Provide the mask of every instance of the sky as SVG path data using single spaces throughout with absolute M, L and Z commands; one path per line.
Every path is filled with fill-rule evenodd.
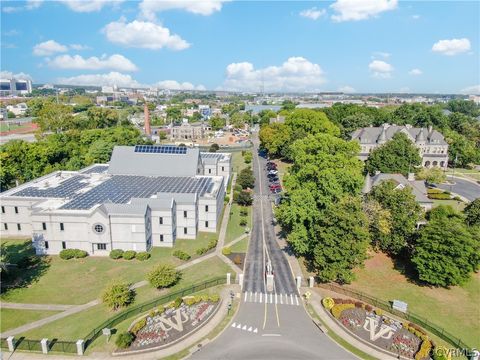
M 347 92 L 452 93 L 480 94 L 480 1 L 418 1 L 376 0 L 298 1 L 152 0 L 134 1 L 79 0 L 49 1 L 45 0 L 1 1 L 1 76 L 31 77 L 34 83 L 55 83 L 78 85 L 117 85 L 121 87 L 155 86 L 159 88 L 180 89 L 286 92 L 342 91 Z

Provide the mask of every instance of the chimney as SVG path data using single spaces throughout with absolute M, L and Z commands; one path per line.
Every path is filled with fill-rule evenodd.
M 147 103 L 145 100 L 144 107 L 144 122 L 145 132 L 147 136 L 150 136 L 151 134 L 150 122 L 148 106 L 147 107 Z

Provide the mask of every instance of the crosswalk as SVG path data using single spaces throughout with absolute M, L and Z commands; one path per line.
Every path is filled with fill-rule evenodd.
M 243 302 L 263 303 L 272 304 L 286 305 L 301 306 L 301 301 L 297 294 L 288 294 L 266 293 L 260 293 L 247 291 L 243 293 Z
M 258 332 L 258 328 L 251 326 L 245 325 L 244 323 L 243 327 L 241 323 L 239 323 L 233 322 L 231 326 L 233 328 L 234 328 L 248 332 L 254 333 L 257 334 Z

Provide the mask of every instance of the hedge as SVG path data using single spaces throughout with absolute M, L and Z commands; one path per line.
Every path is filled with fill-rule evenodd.
M 187 253 L 181 250 L 176 250 L 171 254 L 174 256 L 180 259 L 180 260 L 187 261 L 192 257 Z
M 109 257 L 116 260 L 117 259 L 119 259 L 123 257 L 124 251 L 120 249 L 115 249 L 110 252 Z
M 140 261 L 144 261 L 149 259 L 151 256 L 151 254 L 147 252 L 138 252 L 135 256 L 136 259 Z
M 87 256 L 88 254 L 87 252 L 79 249 L 63 249 L 59 254 L 60 258 L 66 260 L 67 260 L 75 258 L 83 258 Z
M 127 260 L 131 260 L 136 257 L 136 251 L 130 250 L 123 252 L 123 259 Z
M 449 200 L 451 199 L 451 195 L 446 193 L 430 193 L 432 194 L 428 194 L 428 198 L 430 199 L 445 200 Z

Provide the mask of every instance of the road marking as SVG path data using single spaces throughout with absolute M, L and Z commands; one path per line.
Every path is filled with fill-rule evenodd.
M 257 292 L 255 292 L 254 298 L 254 302 L 257 302 Z
M 232 327 L 236 327 L 236 322 L 233 322 L 231 326 Z
M 291 300 L 291 305 L 293 305 L 293 294 L 290 294 Z
M 252 326 L 250 326 L 247 331 L 250 332 L 252 332 L 253 329 Z
M 297 306 L 299 306 L 298 298 L 297 295 L 295 295 L 296 303 Z
M 247 330 L 247 326 L 245 324 L 242 328 L 242 330 Z
M 262 303 L 262 297 L 263 293 L 260 293 L 260 297 L 259 302 Z
M 283 294 L 280 294 L 280 304 L 283 304 Z
M 262 336 L 267 337 L 280 337 L 283 335 L 279 334 L 262 334 Z
M 279 318 L 278 308 L 277 304 L 275 304 L 275 308 L 277 320 L 277 326 L 280 327 L 280 323 Z
M 267 302 L 265 302 L 265 309 L 264 318 L 263 329 L 264 329 L 266 325 L 267 315 Z
M 275 293 L 275 304 L 277 304 L 278 303 L 277 298 L 277 293 Z
M 245 292 L 244 302 L 248 301 L 247 300 L 247 292 Z
M 273 295 L 274 294 L 270 293 L 270 303 L 273 303 Z
M 258 328 L 255 328 L 253 332 L 254 333 L 258 333 Z
M 241 324 L 240 323 L 235 327 L 238 329 L 240 329 L 241 328 Z

